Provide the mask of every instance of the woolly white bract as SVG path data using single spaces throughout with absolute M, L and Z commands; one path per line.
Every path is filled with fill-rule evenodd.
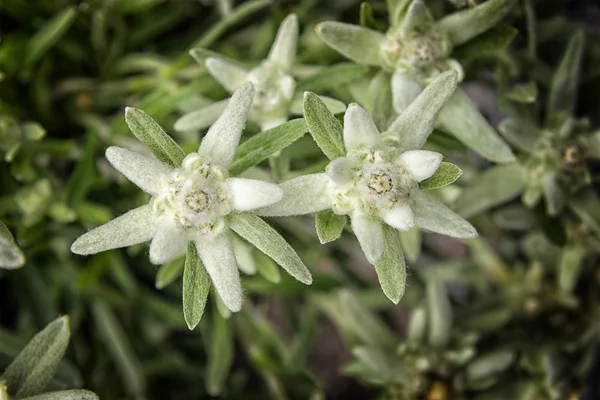
M 106 157 L 113 166 L 144 191 L 152 195 L 149 204 L 137 208 L 83 235 L 74 242 L 71 248 L 77 254 L 91 254 L 111 249 L 129 246 L 150 240 L 150 260 L 156 264 L 162 264 L 184 254 L 190 241 L 194 243 L 197 251 L 221 299 L 230 310 L 237 311 L 241 309 L 243 297 L 234 249 L 228 236 L 229 226 L 227 216 L 270 205 L 282 199 L 282 191 L 277 185 L 257 180 L 229 177 L 227 169 L 233 158 L 255 93 L 251 83 L 244 83 L 234 94 L 225 110 L 203 139 L 198 152 L 187 155 L 180 168 L 174 168 L 160 161 L 120 147 L 108 147 Z M 311 280 L 309 274 L 305 281 Z
M 295 61 L 299 31 L 297 15 L 291 14 L 281 24 L 267 58 L 252 70 L 235 61 L 203 49 L 192 49 L 192 54 L 225 89 L 232 92 L 241 84 L 248 81 L 254 85 L 256 92 L 249 117 L 249 119 L 258 123 L 264 131 L 280 125 L 287 121 L 289 116 L 302 114 L 302 93 L 296 91 L 296 82 L 291 73 Z M 216 114 L 227 101 L 221 101 L 213 104 L 205 108 L 191 112 L 181 117 L 175 124 L 175 129 L 179 131 L 202 129 L 211 123 L 210 113 Z M 334 113 L 339 113 L 345 111 L 345 105 L 340 101 L 330 98 L 322 97 Z

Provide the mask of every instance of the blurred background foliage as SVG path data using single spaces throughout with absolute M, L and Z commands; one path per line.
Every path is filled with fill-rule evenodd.
M 318 1 L 130 0 L 3 0 L 0 6 L 0 216 L 27 260 L 23 269 L 0 271 L 0 371 L 4 369 L 34 334 L 61 315 L 70 315 L 71 343 L 49 389 L 85 387 L 105 399 L 195 399 L 211 397 L 259 399 L 387 398 L 392 399 L 598 399 L 596 349 L 600 336 L 600 305 L 598 164 L 588 162 L 584 214 L 569 210 L 549 216 L 543 201 L 528 210 L 515 193 L 485 206 L 470 203 L 462 188 L 487 179 L 503 193 L 506 170 L 490 176 L 491 166 L 456 140 L 436 131 L 429 143 L 466 172 L 458 184 L 443 189 L 442 197 L 449 203 L 462 198 L 457 207 L 478 227 L 481 238 L 463 242 L 429 233 L 403 244 L 411 265 L 406 296 L 396 307 L 382 294 L 373 271 L 350 235 L 320 247 L 311 217 L 271 220 L 285 236 L 313 272 L 314 284 L 306 287 L 279 271 L 269 259 L 255 251 L 251 254 L 258 273 L 243 278 L 247 299 L 242 312 L 231 316 L 212 296 L 199 328 L 188 331 L 181 310 L 181 258 L 157 269 L 147 261 L 145 244 L 83 258 L 69 253 L 69 246 L 79 234 L 145 202 L 144 195 L 109 166 L 102 153 L 110 144 L 139 147 L 124 123 L 124 106 L 140 107 L 168 130 L 187 152 L 197 148 L 201 136 L 195 133 L 174 133 L 172 125 L 183 113 L 227 97 L 227 93 L 187 52 L 194 47 L 206 47 L 252 65 L 265 58 L 281 20 L 291 11 L 298 14 L 302 29 L 295 75 L 305 78 L 303 88 L 350 102 L 357 83 L 374 75 L 368 68 L 352 65 L 318 39 L 312 27 L 326 19 L 386 27 L 386 2 L 375 0 L 368 5 L 355 0 Z M 506 117 L 527 118 L 541 129 L 551 80 L 573 34 L 581 29 L 585 37 L 574 118 L 585 119 L 579 126 L 594 139 L 600 122 L 600 7 L 588 1 L 520 0 L 503 26 L 512 26 L 520 32 L 508 46 L 476 59 L 456 48 L 467 74 L 463 86 L 495 127 Z M 288 166 L 272 179 L 283 180 L 325 167 L 326 159 L 308 135 L 281 153 Z M 472 0 L 427 0 L 435 16 L 480 3 Z M 268 176 L 268 164 L 252 172 Z M 258 126 L 248 125 L 249 135 L 258 131 Z M 600 149 L 592 139 L 589 151 Z

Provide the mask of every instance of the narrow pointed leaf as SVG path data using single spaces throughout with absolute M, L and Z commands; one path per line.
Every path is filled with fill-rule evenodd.
M 208 392 L 211 396 L 218 396 L 221 392 L 224 386 L 233 362 L 234 350 L 234 344 L 233 333 L 229 325 L 230 321 L 221 317 L 218 312 L 213 312 L 211 321 L 210 330 L 211 345 L 208 349 L 208 363 L 205 376 L 206 388 Z
M 452 309 L 445 286 L 439 279 L 431 278 L 427 281 L 426 290 L 428 325 L 428 338 L 429 344 L 437 348 L 443 348 L 448 342 L 450 338 L 452 326 Z
M 375 264 L 375 269 L 377 273 L 380 285 L 384 293 L 394 304 L 398 304 L 404 295 L 406 284 L 406 266 L 403 253 L 401 246 L 399 232 L 390 226 L 383 225 L 384 246 L 384 250 L 382 255 Z
M 450 36 L 450 38 L 454 45 L 458 45 L 466 42 L 495 26 L 500 21 L 508 14 L 516 2 L 515 0 L 489 0 L 489 1 L 470 9 L 452 13 L 438 21 L 437 25 Z
M 219 82 L 227 91 L 232 92 L 234 91 L 246 81 L 249 71 L 244 67 L 240 67 L 237 63 L 233 63 L 221 57 L 208 57 L 205 61 L 206 68 L 213 78 Z
M 516 198 L 525 189 L 526 181 L 524 171 L 517 163 L 495 166 L 485 171 L 466 187 L 453 205 L 456 212 L 466 218 L 468 218 Z
M 338 215 L 329 210 L 323 210 L 325 211 L 318 212 L 315 217 L 317 234 L 321 244 L 323 244 L 337 240 L 341 235 L 344 228 L 347 222 L 347 217 L 344 215 Z
M 174 125 L 174 130 L 181 132 L 206 129 L 214 123 L 225 109 L 229 100 L 223 100 L 211 104 L 201 109 L 187 113 L 177 120 Z
M 230 175 L 237 175 L 264 160 L 271 155 L 287 147 L 304 135 L 307 131 L 307 127 L 304 119 L 300 118 L 288 122 L 275 128 L 260 133 L 242 143 L 236 150 L 234 159 L 229 168 Z
M 131 131 L 138 139 L 141 142 L 148 147 L 159 160 L 174 167 L 180 167 L 185 155 L 183 151 L 171 137 L 165 132 L 161 126 L 157 123 L 147 114 L 144 111 L 130 107 L 125 110 L 125 120 Z
M 304 91 L 311 91 L 316 93 L 320 93 L 337 88 L 344 85 L 357 80 L 365 76 L 369 69 L 364 66 L 351 63 L 341 63 L 336 65 L 325 67 L 318 72 L 298 81 L 297 90 Z
M 420 182 L 419 187 L 423 190 L 429 190 L 444 187 L 451 184 L 457 180 L 464 172 L 457 166 L 451 163 L 446 162 L 442 162 L 434 174 L 429 178 Z
M 403 252 L 410 263 L 415 263 L 419 257 L 421 252 L 422 237 L 422 233 L 420 229 L 416 228 L 413 228 L 406 231 L 399 231 L 400 237 L 400 241 L 402 248 Z
M 31 64 L 38 60 L 66 33 L 76 19 L 77 13 L 76 9 L 73 7 L 69 7 L 55 15 L 46 22 L 27 43 L 25 63 Z
M 509 26 L 498 26 L 482 34 L 462 45 L 454 49 L 452 53 L 452 57 L 462 63 L 473 61 L 479 58 L 495 54 L 507 48 L 518 34 L 518 30 Z
M 514 161 L 515 157 L 510 148 L 498 135 L 485 119 L 477 107 L 462 89 L 458 88 L 446 103 L 439 114 L 436 125 L 442 130 L 452 134 L 468 147 L 474 150 L 487 159 L 499 163 L 506 163 Z
M 18 398 L 33 396 L 42 393 L 52 378 L 67 348 L 70 335 L 69 319 L 65 316 L 57 319 L 51 323 L 34 337 L 12 362 L 0 377 L 0 381 L 4 381 L 8 387 L 9 394 Z
M 191 241 L 188 245 L 184 268 L 183 281 L 183 311 L 186 324 L 191 331 L 197 326 L 201 319 L 204 311 L 211 285 L 210 277 L 201 261 L 194 244 Z
M 332 160 L 345 156 L 346 152 L 343 140 L 343 129 L 341 124 L 337 118 L 328 110 L 324 102 L 316 94 L 307 91 L 304 96 L 304 116 L 309 130 L 314 140 L 328 158 Z
M 316 26 L 316 31 L 319 37 L 328 45 L 349 59 L 363 65 L 380 65 L 381 60 L 380 58 L 381 46 L 386 40 L 383 34 L 373 30 L 350 24 L 330 21 L 326 21 Z
M 310 272 L 296 253 L 280 234 L 271 227 L 259 217 L 253 214 L 247 213 L 240 213 L 238 214 L 230 214 L 229 219 L 230 227 L 239 235 L 265 254 L 270 257 L 292 276 L 301 282 L 307 284 L 312 284 L 312 278 Z
M 156 289 L 162 290 L 176 280 L 183 273 L 184 268 L 185 257 L 180 257 L 160 266 L 156 276 L 155 285 Z
M 25 261 L 25 257 L 20 248 L 16 244 L 12 235 L 6 226 L 0 221 L 0 268 L 11 269 L 15 269 L 24 265 Z
M 412 209 L 414 213 L 416 226 L 429 231 L 458 238 L 472 238 L 478 235 L 476 230 L 470 223 L 440 202 L 425 192 L 417 189 L 411 192 L 413 202 Z
M 85 390 L 76 389 L 72 390 L 54 391 L 30 397 L 23 398 L 22 400 L 99 400 L 99 397 L 95 393 Z

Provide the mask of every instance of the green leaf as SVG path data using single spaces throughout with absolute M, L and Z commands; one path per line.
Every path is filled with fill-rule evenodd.
M 375 30 L 381 30 L 381 31 L 385 30 L 385 24 L 380 22 L 375 19 L 373 14 L 373 10 L 371 6 L 368 2 L 362 2 L 360 5 L 360 18 L 359 16 L 360 25 L 363 27 Z
M 560 258 L 558 268 L 558 283 L 561 290 L 566 293 L 572 293 L 578 281 L 583 264 L 583 261 L 587 254 L 584 247 L 576 244 L 571 244 L 563 248 Z
M 66 190 L 67 205 L 74 207 L 84 200 L 87 194 L 95 182 L 97 177 L 96 170 L 96 150 L 98 146 L 98 135 L 94 132 L 88 131 L 85 138 L 85 143 L 82 157 L 77 164 L 67 183 Z
M 502 349 L 480 356 L 467 365 L 466 375 L 469 382 L 473 382 L 490 377 L 495 377 L 508 368 L 516 359 L 516 353 L 512 350 Z
M 69 320 L 66 315 L 57 319 L 51 323 L 34 337 L 7 368 L 2 376 L 0 376 L 0 381 L 7 383 L 9 395 L 19 398 L 36 395 L 42 393 L 52 378 L 67 348 L 70 336 L 69 325 Z
M 471 61 L 481 57 L 492 55 L 506 48 L 514 39 L 518 35 L 518 30 L 509 26 L 499 26 L 454 49 L 451 56 L 463 63 Z
M 534 103 L 537 99 L 539 94 L 537 85 L 535 81 L 531 81 L 526 83 L 514 85 L 511 89 L 507 94 L 507 96 L 509 99 L 519 103 L 529 104 Z
M 235 153 L 234 159 L 229 168 L 230 175 L 237 175 L 264 160 L 271 155 L 287 147 L 304 135 L 307 131 L 307 127 L 304 119 L 300 118 L 288 122 L 275 128 L 260 133 L 256 135 L 239 145 Z
M 515 163 L 500 165 L 495 166 L 485 171 L 471 182 L 468 186 L 464 188 L 461 194 L 454 204 L 454 208 L 456 212 L 466 218 L 470 217 L 514 199 L 525 190 L 526 182 L 525 175 L 521 167 Z
M 375 269 L 377 273 L 380 285 L 384 293 L 394 304 L 398 304 L 404 295 L 406 284 L 406 266 L 400 242 L 399 234 L 397 230 L 384 223 L 383 229 L 384 237 L 384 250 L 382 255 L 375 264 Z
M 97 300 L 92 303 L 92 313 L 95 321 L 96 331 L 98 337 L 105 347 L 108 354 L 114 363 L 117 371 L 117 375 L 121 381 L 127 394 L 133 398 L 144 397 L 146 386 L 145 376 L 140 361 L 135 354 L 131 344 L 126 333 L 113 312 L 105 302 Z
M 296 253 L 280 234 L 271 227 L 259 217 L 250 213 L 229 214 L 229 222 L 231 229 L 258 249 L 271 258 L 292 276 L 301 282 L 307 284 L 312 284 L 312 278 L 310 272 Z
M 337 240 L 341 235 L 344 228 L 347 222 L 347 217 L 344 215 L 338 215 L 329 210 L 317 212 L 315 218 L 317 235 L 318 235 L 321 244 L 323 244 Z
M 422 305 L 412 310 L 410 314 L 407 336 L 408 341 L 417 342 L 421 342 L 425 337 L 426 328 L 427 324 L 427 309 Z
M 319 37 L 328 45 L 349 59 L 359 64 L 365 65 L 378 66 L 381 64 L 381 48 L 386 39 L 384 34 L 373 30 L 350 24 L 332 21 L 327 21 L 317 25 L 315 29 Z
M 473 8 L 449 14 L 437 22 L 438 27 L 449 35 L 451 40 L 454 45 L 460 45 L 472 39 L 486 31 L 492 28 L 508 14 L 516 2 L 516 0 L 490 0 Z
M 309 130 L 314 140 L 328 158 L 332 160 L 345 156 L 346 152 L 343 140 L 343 129 L 341 124 L 337 118 L 328 110 L 325 104 L 316 94 L 309 92 L 305 92 L 304 99 L 304 116 Z
M 12 235 L 6 226 L 0 221 L 0 268 L 11 269 L 15 269 L 24 265 L 25 261 L 25 257 L 20 248 L 16 244 Z
M 569 199 L 569 206 L 578 217 L 593 230 L 600 235 L 600 200 L 592 189 L 588 189 L 577 195 Z
M 422 231 L 417 228 L 413 228 L 406 231 L 399 231 L 402 249 L 407 258 L 410 262 L 415 263 L 419 257 L 421 252 L 422 236 Z
M 457 166 L 451 163 L 446 162 L 442 162 L 439 167 L 434 174 L 434 175 L 420 183 L 420 189 L 425 190 L 429 190 L 444 187 L 456 181 L 464 172 Z
M 550 122 L 553 117 L 562 112 L 573 113 L 576 105 L 578 85 L 579 87 L 581 64 L 583 55 L 584 43 L 584 36 L 583 31 L 578 30 L 570 40 L 567 49 L 553 78 L 550 87 L 548 98 L 548 103 L 546 113 L 546 121 Z
M 30 40 L 27 46 L 25 62 L 28 64 L 32 64 L 43 56 L 67 31 L 73 23 L 77 15 L 77 11 L 73 6 L 58 13 L 46 22 L 36 33 Z
M 212 317 L 210 333 L 210 345 L 208 348 L 208 362 L 206 374 L 206 385 L 208 393 L 212 396 L 218 396 L 221 392 L 233 363 L 234 347 L 233 335 L 228 320 L 223 319 L 218 312 L 213 312 Z
M 180 167 L 185 155 L 183 151 L 171 137 L 165 132 L 161 126 L 157 123 L 147 114 L 143 111 L 132 107 L 126 107 L 125 118 L 127 124 L 132 132 L 138 139 L 142 143 L 147 146 L 158 159 L 174 167 Z
M 297 82 L 297 91 L 310 91 L 318 93 L 322 93 L 339 87 L 362 78 L 367 72 L 368 68 L 364 66 L 351 63 L 342 63 L 324 68 L 318 72 Z
M 23 400 L 99 400 L 98 396 L 92 392 L 85 390 L 76 389 L 74 390 L 67 390 L 50 392 L 22 399 Z
M 183 278 L 183 309 L 184 317 L 189 329 L 192 330 L 197 326 L 201 319 L 203 314 L 211 285 L 211 281 L 210 277 L 198 255 L 195 244 L 191 241 L 188 246 L 185 262 Z
M 452 309 L 445 286 L 439 279 L 433 278 L 429 278 L 426 285 L 427 311 L 429 324 L 428 339 L 430 345 L 439 348 L 443 348 L 449 341 L 452 329 Z
M 180 257 L 166 263 L 160 266 L 156 276 L 155 285 L 156 289 L 162 290 L 169 285 L 178 278 L 183 273 L 184 267 L 185 258 Z
M 257 269 L 258 273 L 268 281 L 275 284 L 281 282 L 281 275 L 280 270 L 275 262 L 270 258 L 261 252 L 256 252 L 255 257 L 257 264 Z
M 393 108 L 393 104 L 391 80 L 390 74 L 382 70 L 378 72 L 369 84 L 368 93 L 368 97 L 369 101 L 364 105 L 367 112 L 373 119 L 380 132 L 382 132 L 386 130 L 396 115 Z
M 499 136 L 489 124 L 483 116 L 477 107 L 461 88 L 457 88 L 455 92 L 445 104 L 438 116 L 436 126 L 442 130 L 452 134 L 468 147 L 474 150 L 487 159 L 499 163 L 506 163 L 515 161 L 515 157 L 510 148 Z

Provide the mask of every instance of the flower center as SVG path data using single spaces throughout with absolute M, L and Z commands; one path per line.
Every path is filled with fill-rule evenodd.
M 438 29 L 433 28 L 426 31 L 412 31 L 407 33 L 403 32 L 399 29 L 388 31 L 387 41 L 382 48 L 384 59 L 390 68 L 394 69 L 398 68 L 418 71 L 433 68 L 437 68 L 437 64 L 441 61 L 449 57 L 452 47 L 449 38 Z
M 271 61 L 267 60 L 249 73 L 248 80 L 253 83 L 256 92 L 252 107 L 253 110 L 259 119 L 266 119 L 287 116 L 288 107 L 293 97 L 295 89 L 295 82 L 293 78 L 284 71 L 276 64 Z
M 231 193 L 225 181 L 227 177 L 227 171 L 216 165 L 207 164 L 202 161 L 197 153 L 192 153 L 185 158 L 182 164 L 182 168 L 174 170 L 170 176 L 163 183 L 163 190 L 153 200 L 153 207 L 158 216 L 170 218 L 182 229 L 195 231 L 205 234 L 210 233 L 217 234 L 222 231 L 225 226 L 225 221 L 223 217 L 230 213 L 232 209 Z

